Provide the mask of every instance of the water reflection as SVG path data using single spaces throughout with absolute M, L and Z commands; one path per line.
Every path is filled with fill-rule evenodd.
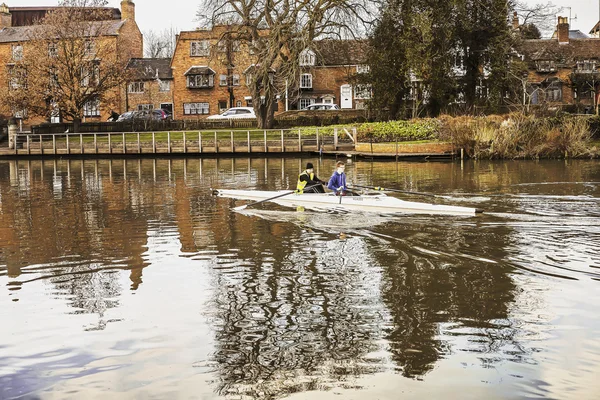
M 0 350 L 10 362 L 0 361 L 1 395 L 13 396 L 26 385 L 33 395 L 44 387 L 54 388 L 59 396 L 73 387 L 66 376 L 79 376 L 81 388 L 89 386 L 84 369 L 106 394 L 114 377 L 108 373 L 130 363 L 140 372 L 160 364 L 171 371 L 154 382 L 154 394 L 171 394 L 168 382 L 182 374 L 210 376 L 215 397 L 281 398 L 294 393 L 341 388 L 360 389 L 360 378 L 390 373 L 394 382 L 405 378 L 426 380 L 438 368 L 452 372 L 444 360 L 467 360 L 477 374 L 503 366 L 509 374 L 537 379 L 535 372 L 510 366 L 540 363 L 538 337 L 545 335 L 550 318 L 539 318 L 547 288 L 599 279 L 598 185 L 600 170 L 595 163 L 582 162 L 567 166 L 556 162 L 526 163 L 349 163 L 348 174 L 358 184 L 398 187 L 443 195 L 441 202 L 457 201 L 485 208 L 488 214 L 475 218 L 301 212 L 269 205 L 237 213 L 230 210 L 241 202 L 211 196 L 211 187 L 279 190 L 292 187 L 306 160 L 269 158 L 205 159 L 0 161 L 0 281 L 8 290 L 0 304 L 0 316 L 10 317 L 15 301 L 28 320 L 50 325 L 31 303 L 45 299 L 62 302 L 50 316 L 71 323 L 64 333 L 87 344 L 86 338 L 95 337 L 95 349 L 75 346 L 61 357 L 78 362 L 51 364 L 56 374 L 42 385 L 34 375 L 23 375 L 27 365 L 48 365 L 43 354 L 24 356 L 29 330 L 23 329 L 24 343 L 12 339 Z M 114 355 L 99 343 L 109 339 L 128 340 L 129 359 Z M 317 176 L 327 177 L 336 160 L 315 161 Z M 45 338 L 49 355 L 61 345 Z M 170 304 L 168 311 L 156 307 L 157 298 Z M 160 323 L 164 320 L 181 323 L 179 330 Z M 124 372 L 123 387 L 137 387 Z M 156 354 L 140 350 L 154 342 Z M 597 348 L 586 359 L 600 360 Z M 530 385 L 518 393 L 537 393 Z M 590 326 L 589 333 L 600 332 L 599 326 Z M 576 324 L 587 326 L 589 320 L 579 319 Z M 8 372 L 10 364 L 23 366 Z M 551 367 L 560 370 L 558 360 Z

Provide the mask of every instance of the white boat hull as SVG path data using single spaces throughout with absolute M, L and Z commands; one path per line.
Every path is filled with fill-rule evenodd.
M 342 196 L 341 201 L 339 196 L 336 196 L 332 193 L 313 193 L 297 194 L 294 193 L 287 195 L 270 201 L 283 206 L 294 207 L 303 207 L 307 209 L 322 210 L 355 211 L 369 212 L 392 213 L 435 214 L 460 215 L 473 215 L 481 211 L 475 208 L 415 202 L 403 200 L 383 194 L 378 194 L 355 196 Z M 291 191 L 266 191 L 215 189 L 215 194 L 220 197 L 254 201 L 262 201 Z

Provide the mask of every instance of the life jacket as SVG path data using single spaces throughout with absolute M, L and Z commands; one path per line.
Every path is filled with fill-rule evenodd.
M 310 182 L 314 180 L 314 172 L 310 174 L 305 170 L 299 175 L 297 183 L 296 193 L 301 194 L 302 194 L 305 187 L 308 181 L 303 181 L 299 178 L 303 175 L 305 175 L 309 178 Z

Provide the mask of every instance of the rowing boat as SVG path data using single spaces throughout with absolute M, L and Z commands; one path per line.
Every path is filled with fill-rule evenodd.
M 311 193 L 297 194 L 290 191 L 231 190 L 227 189 L 215 189 L 214 194 L 220 197 L 254 201 L 265 201 L 272 198 L 271 202 L 288 207 L 302 207 L 313 210 L 355 211 L 370 212 L 396 213 L 431 214 L 464 215 L 470 215 L 482 212 L 477 208 L 425 203 L 402 200 L 382 193 L 364 194 L 353 196 L 343 196 L 340 202 L 340 197 L 330 193 Z

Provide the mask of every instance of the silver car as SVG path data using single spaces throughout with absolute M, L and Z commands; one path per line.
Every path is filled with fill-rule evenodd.
M 329 103 L 314 103 L 304 108 L 303 110 L 340 110 L 340 108 L 337 104 Z
M 226 119 L 241 119 L 256 118 L 256 116 L 253 107 L 233 107 L 218 115 L 212 115 L 206 118 L 211 120 Z

